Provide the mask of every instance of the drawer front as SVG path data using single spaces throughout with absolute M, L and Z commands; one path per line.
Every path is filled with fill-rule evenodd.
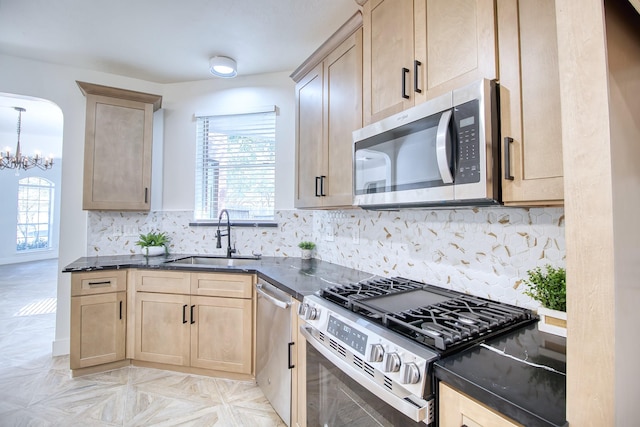
M 89 295 L 107 293 L 122 291 L 126 291 L 127 286 L 126 275 L 126 270 L 107 270 L 98 272 L 88 272 L 72 273 L 71 286 L 71 296 Z
M 255 282 L 255 275 L 239 274 L 213 273 L 191 273 L 191 294 L 195 295 L 225 297 L 236 298 L 252 298 L 253 286 Z
M 141 270 L 135 271 L 134 275 L 135 287 L 136 291 L 159 293 L 186 294 L 190 293 L 190 272 L 161 271 Z

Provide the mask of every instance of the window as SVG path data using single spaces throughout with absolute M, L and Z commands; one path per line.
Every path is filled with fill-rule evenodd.
M 196 185 L 195 220 L 217 219 L 221 209 L 227 209 L 232 220 L 274 220 L 275 170 L 275 108 L 270 111 L 245 114 L 197 117 L 196 176 Z
M 17 226 L 17 251 L 24 251 L 50 248 L 53 211 L 54 183 L 46 179 L 34 177 L 19 179 L 18 187 Z

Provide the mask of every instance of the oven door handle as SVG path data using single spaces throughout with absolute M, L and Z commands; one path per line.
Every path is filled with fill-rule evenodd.
M 312 335 L 312 327 L 304 326 L 300 326 L 300 331 L 307 341 L 310 344 L 322 355 L 351 378 L 385 402 L 403 414 L 417 422 L 425 421 L 428 417 L 433 401 L 426 401 L 408 392 L 404 399 L 391 393 L 381 386 L 376 383 L 371 382 L 370 378 L 341 359 L 329 350 L 323 345 Z
M 444 184 L 448 184 L 453 183 L 453 176 L 450 167 L 451 145 L 451 141 L 449 129 L 449 125 L 451 120 L 452 114 L 451 110 L 442 112 L 437 129 L 436 140 L 436 158 L 441 178 Z

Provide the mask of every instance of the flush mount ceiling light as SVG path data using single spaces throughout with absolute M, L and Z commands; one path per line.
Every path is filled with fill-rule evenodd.
M 231 58 L 223 56 L 216 56 L 211 58 L 210 57 L 209 66 L 210 72 L 214 75 L 219 77 L 228 78 L 234 78 L 237 74 L 237 68 L 235 60 Z

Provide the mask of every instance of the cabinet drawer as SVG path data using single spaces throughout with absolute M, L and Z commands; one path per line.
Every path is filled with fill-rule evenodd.
M 126 291 L 126 270 L 105 270 L 107 271 L 93 272 L 73 273 L 71 283 L 71 295 L 74 296 L 99 294 L 122 291 Z
M 156 271 L 145 270 L 134 272 L 135 287 L 136 291 L 160 293 L 168 293 L 189 294 L 190 290 L 190 273 L 186 272 Z
M 255 275 L 216 273 L 191 273 L 191 294 L 196 295 L 226 297 L 239 298 L 252 298 L 252 287 L 255 281 Z

